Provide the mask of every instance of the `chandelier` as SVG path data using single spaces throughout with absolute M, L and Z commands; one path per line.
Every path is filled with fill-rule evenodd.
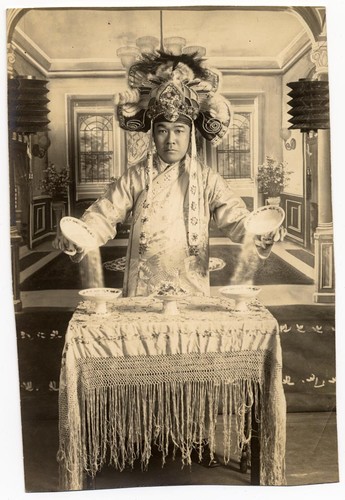
M 206 54 L 206 50 L 204 47 L 195 45 L 193 46 L 186 46 L 186 38 L 173 36 L 164 38 L 163 35 L 163 14 L 160 10 L 160 41 L 157 37 L 151 36 L 144 36 L 136 39 L 135 44 L 122 46 L 117 49 L 117 56 L 120 58 L 122 66 L 127 70 L 138 60 L 141 54 L 151 53 L 157 50 L 158 48 L 174 55 L 189 54 L 197 53 L 198 57 L 204 57 Z

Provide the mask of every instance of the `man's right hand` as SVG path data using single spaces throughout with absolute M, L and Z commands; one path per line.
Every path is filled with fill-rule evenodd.
M 77 246 L 65 237 L 62 235 L 58 236 L 56 236 L 52 243 L 53 248 L 60 250 L 67 254 L 72 256 L 76 256 L 78 254 L 80 257 L 79 261 L 80 260 L 82 259 L 84 253 L 82 248 Z M 76 257 L 72 260 L 76 261 Z

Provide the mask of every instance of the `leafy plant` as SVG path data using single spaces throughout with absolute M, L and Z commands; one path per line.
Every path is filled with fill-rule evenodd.
M 289 174 L 290 176 L 291 172 L 286 170 L 286 162 L 280 162 L 266 155 L 266 162 L 258 167 L 257 182 L 258 180 L 259 191 L 266 195 L 270 197 L 274 197 L 279 196 L 287 185 L 290 179 Z
M 54 163 L 49 163 L 47 168 L 43 171 L 46 173 L 46 178 L 42 180 L 40 187 L 45 192 L 50 195 L 54 199 L 60 199 L 67 195 L 68 187 L 71 181 L 69 171 L 65 168 L 58 171 Z

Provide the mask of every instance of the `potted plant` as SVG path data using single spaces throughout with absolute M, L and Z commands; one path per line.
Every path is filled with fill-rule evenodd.
M 289 174 L 292 173 L 286 170 L 286 163 L 282 161 L 278 162 L 278 161 L 266 155 L 266 160 L 264 164 L 260 165 L 259 164 L 257 178 L 259 190 L 262 193 L 267 196 L 267 200 L 269 204 L 280 204 L 280 196 L 290 179 Z
M 41 185 L 42 190 L 48 194 L 52 197 L 52 201 L 61 201 L 65 199 L 67 195 L 68 191 L 68 187 L 70 183 L 70 178 L 69 171 L 65 168 L 57 170 L 55 164 L 50 162 L 47 167 L 44 171 L 46 174 L 46 178 L 42 180 Z

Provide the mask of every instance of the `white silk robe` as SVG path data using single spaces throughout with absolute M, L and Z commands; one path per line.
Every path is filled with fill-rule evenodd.
M 171 166 L 160 174 L 158 161 L 153 171 L 152 198 L 149 213 L 149 221 L 145 226 L 148 246 L 146 253 L 139 255 L 139 242 L 143 221 L 143 204 L 146 200 L 145 179 L 145 162 L 129 168 L 123 176 L 109 186 L 105 194 L 92 204 L 83 215 L 82 220 L 88 224 L 98 236 L 100 245 L 104 244 L 116 235 L 116 224 L 124 222 L 132 212 L 133 222 L 130 233 L 127 255 L 127 264 L 124 279 L 123 296 L 146 296 L 155 292 L 162 281 L 171 281 L 177 283 L 189 293 L 209 295 L 209 272 L 208 268 L 209 252 L 208 234 L 210 220 L 212 216 L 218 227 L 235 242 L 240 242 L 244 235 L 243 221 L 248 214 L 245 204 L 229 187 L 222 177 L 204 165 L 199 164 L 202 188 L 200 188 L 199 219 L 200 237 L 198 247 L 198 255 L 190 255 L 187 238 L 188 220 L 188 211 L 189 175 L 182 161 Z

